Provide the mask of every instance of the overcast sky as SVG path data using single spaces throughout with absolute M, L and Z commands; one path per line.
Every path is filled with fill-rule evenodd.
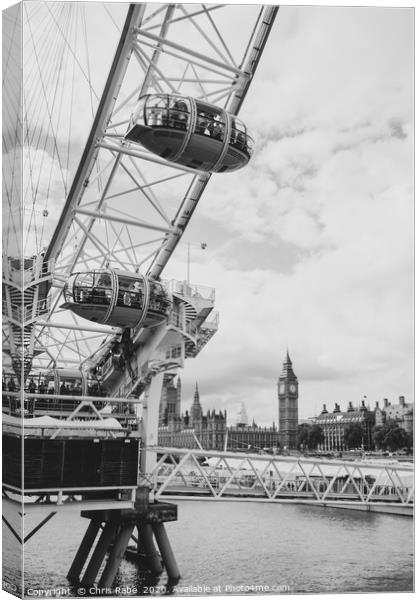
M 182 374 L 184 410 L 190 407 L 197 380 L 204 409 L 227 409 L 229 422 L 233 422 L 243 401 L 250 419 L 264 426 L 278 420 L 277 381 L 288 348 L 299 383 L 299 418 L 319 413 L 324 402 L 331 409 L 336 401 L 344 409 L 351 400 L 356 407 L 365 395 L 371 407 L 386 397 L 396 403 L 400 394 L 413 401 L 413 9 L 403 8 L 295 7 L 281 7 L 240 116 L 255 134 L 258 146 L 250 165 L 235 173 L 213 175 L 182 241 L 191 243 L 191 282 L 216 287 L 216 308 L 220 313 L 220 330 L 196 359 L 188 360 Z M 164 278 L 186 279 L 187 246 L 180 244 L 163 274 Z M 90 61 L 101 61 L 115 42 L 98 27 Z M 72 123 L 73 154 L 78 160 L 88 129 L 80 118 Z M 101 68 L 91 70 L 99 81 L 104 74 Z M 207 242 L 207 250 L 200 250 L 200 242 Z
M 345 409 L 350 400 L 357 406 L 365 395 L 371 407 L 386 397 L 396 403 L 400 394 L 413 401 L 413 10 L 399 8 L 281 7 L 241 115 L 257 136 L 258 150 L 248 167 L 236 173 L 213 177 L 184 238 L 192 243 L 207 242 L 207 250 L 192 247 L 191 280 L 197 283 L 215 286 L 221 329 L 196 360 L 189 360 L 183 373 L 183 408 L 189 407 L 197 380 L 204 408 L 227 408 L 229 421 L 235 418 L 242 400 L 257 424 L 269 424 L 278 418 L 276 382 L 288 347 L 300 385 L 299 416 L 303 418 L 320 412 L 323 402 L 331 409 L 336 401 Z M 186 246 L 179 249 L 164 274 L 185 278 Z

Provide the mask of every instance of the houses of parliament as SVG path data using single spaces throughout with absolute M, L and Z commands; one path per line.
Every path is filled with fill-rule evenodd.
M 257 451 L 264 449 L 295 449 L 297 445 L 298 411 L 298 380 L 293 371 L 292 363 L 288 351 L 277 384 L 278 423 L 268 427 L 258 426 L 254 420 L 250 426 L 244 403 L 242 403 L 233 426 L 227 426 L 227 411 L 208 410 L 205 414 L 202 407 L 197 383 L 190 410 L 181 413 L 182 384 L 180 377 L 170 373 L 164 375 L 160 402 L 158 444 L 167 447 L 198 448 L 213 450 Z

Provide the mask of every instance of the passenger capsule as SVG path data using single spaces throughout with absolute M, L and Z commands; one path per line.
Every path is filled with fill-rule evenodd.
M 235 116 L 220 107 L 189 97 L 166 94 L 150 94 L 140 98 L 138 106 L 132 115 L 125 139 L 141 144 L 150 151 L 170 161 L 198 170 L 210 172 L 227 172 L 236 170 L 246 165 L 252 155 L 254 142 L 244 124 Z
M 70 309 L 76 314 L 91 321 L 123 328 L 133 328 L 140 325 L 147 327 L 153 326 L 163 321 L 168 317 L 171 307 L 171 298 L 162 283 L 139 274 L 110 269 L 72 274 L 64 289 L 65 302 L 61 307 Z

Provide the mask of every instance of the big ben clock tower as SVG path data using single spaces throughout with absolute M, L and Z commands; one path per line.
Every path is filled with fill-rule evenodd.
M 282 448 L 293 449 L 297 448 L 298 411 L 298 381 L 296 376 L 293 371 L 292 364 L 288 351 L 283 366 L 283 370 L 278 380 L 279 419 L 279 431 L 280 445 Z

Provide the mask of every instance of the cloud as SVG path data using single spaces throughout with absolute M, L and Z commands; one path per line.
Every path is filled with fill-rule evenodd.
M 206 265 L 208 280 L 217 282 L 216 308 L 221 311 L 220 330 L 196 360 L 188 362 L 183 378 L 198 380 L 203 397 L 215 402 L 214 406 L 227 406 L 230 414 L 239 400 L 244 400 L 251 415 L 266 423 L 276 416 L 276 382 L 287 345 L 290 350 L 297 374 L 301 382 L 301 410 L 310 414 L 315 399 L 335 400 L 338 392 L 355 400 L 360 389 L 374 386 L 377 399 L 390 393 L 390 385 L 395 393 L 409 392 L 410 365 L 406 358 L 410 351 L 410 321 L 399 317 L 401 311 L 406 316 L 410 311 L 410 274 L 403 280 L 400 275 L 392 285 L 386 278 L 375 280 L 359 261 L 348 271 L 343 263 L 346 254 L 340 250 L 326 255 L 315 256 L 304 264 L 292 275 L 258 271 L 246 273 L 225 268 L 221 265 Z M 318 391 L 315 398 L 308 397 L 308 389 L 322 387 L 322 394 Z M 400 373 L 394 373 L 393 363 L 403 367 Z
M 198 380 L 204 404 L 226 407 L 229 415 L 235 415 L 240 401 L 245 401 L 250 417 L 268 425 L 277 415 L 276 383 L 288 345 L 300 383 L 300 416 L 314 414 L 324 404 L 358 402 L 366 394 L 371 405 L 385 397 L 395 400 L 400 393 L 412 398 L 413 198 L 412 65 L 410 57 L 410 16 L 405 12 L 311 9 L 291 9 L 289 21 L 273 32 L 242 117 L 255 127 L 260 138 L 258 151 L 248 167 L 225 178 L 214 177 L 200 205 L 199 218 L 225 231 L 225 240 L 200 257 L 201 281 L 216 285 L 216 307 L 221 312 L 219 332 L 195 361 L 189 361 L 183 375 L 187 395 L 192 377 Z M 286 267 L 281 257 L 289 247 L 295 248 Z M 258 267 L 252 257 L 256 251 L 261 258 Z M 265 243 L 265 260 L 260 248 Z

